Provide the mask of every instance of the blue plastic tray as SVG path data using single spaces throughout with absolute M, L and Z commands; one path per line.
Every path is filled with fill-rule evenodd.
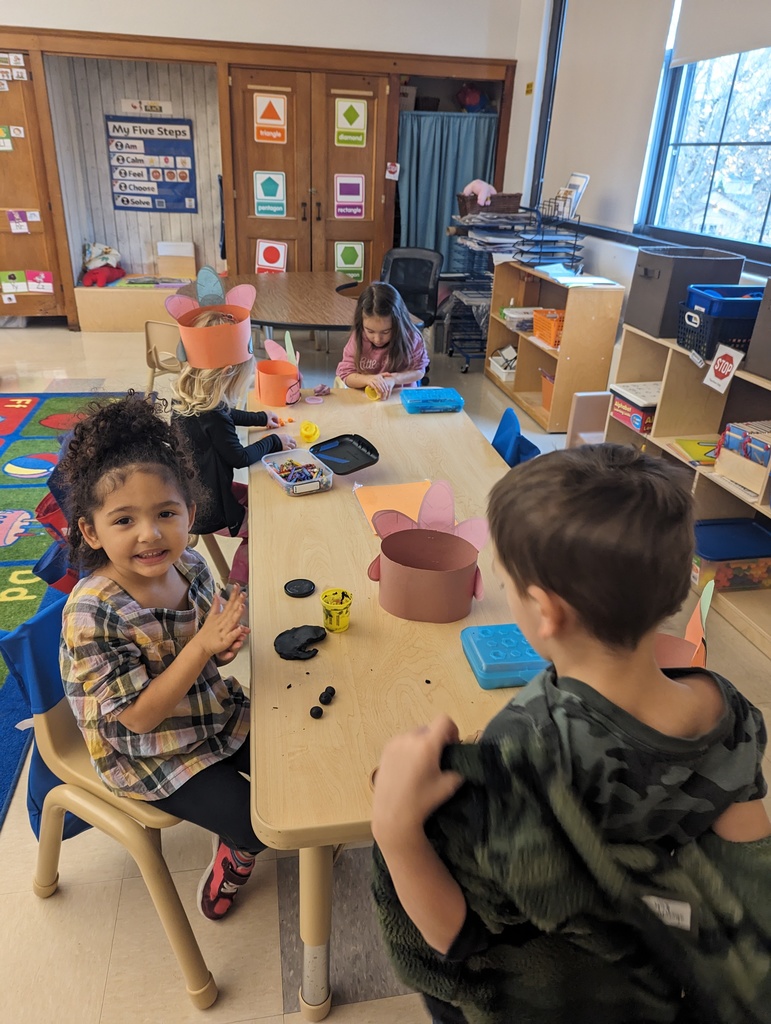
M 464 399 L 454 388 L 426 387 L 406 388 L 401 390 L 401 401 L 408 413 L 437 413 L 462 411 L 464 404 Z
M 771 532 L 758 523 L 746 518 L 733 518 L 731 519 L 705 520 L 695 522 L 695 549 L 697 555 L 710 561 L 714 561 L 771 557 Z
M 481 687 L 487 689 L 525 685 L 549 664 L 530 646 L 518 626 L 510 624 L 492 626 L 464 628 L 461 632 L 461 640 L 464 652 Z
M 693 309 L 701 311 L 711 316 L 726 317 L 740 317 L 753 318 L 757 317 L 763 295 L 763 289 L 744 285 L 719 285 L 695 284 L 688 287 L 687 305 Z

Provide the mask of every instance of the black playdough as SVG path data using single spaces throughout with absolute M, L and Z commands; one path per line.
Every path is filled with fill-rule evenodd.
M 320 642 L 326 638 L 326 631 L 322 626 L 305 625 L 289 629 L 279 634 L 274 641 L 274 648 L 281 658 L 287 660 L 306 660 L 315 656 L 318 652 L 317 648 L 308 649 L 308 645 Z
M 310 714 L 314 719 L 318 719 L 322 717 L 323 713 L 323 709 L 318 706 L 313 706 L 310 710 Z

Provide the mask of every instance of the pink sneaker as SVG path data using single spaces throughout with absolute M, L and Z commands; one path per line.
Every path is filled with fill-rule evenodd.
M 225 916 L 231 907 L 239 886 L 248 881 L 254 866 L 254 857 L 248 866 L 238 865 L 232 849 L 215 835 L 213 844 L 214 852 L 212 861 L 203 874 L 198 889 L 198 900 L 199 908 L 204 917 L 211 920 L 220 920 Z

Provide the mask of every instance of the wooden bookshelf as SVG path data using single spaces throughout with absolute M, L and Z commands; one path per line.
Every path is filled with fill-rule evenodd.
M 678 346 L 674 339 L 659 339 L 628 325 L 624 325 L 616 378 L 617 383 L 659 380 L 663 383 L 650 434 L 640 434 L 608 414 L 604 439 L 620 443 L 630 443 L 681 463 L 691 475 L 697 519 L 737 517 L 771 519 L 771 479 L 768 472 L 760 494 L 755 496 L 718 474 L 712 466 L 693 466 L 687 457 L 670 447 L 679 438 L 695 438 L 719 434 L 727 422 L 755 419 L 771 419 L 771 381 L 738 369 L 725 395 L 703 385 L 706 367 L 698 367 L 691 359 L 688 351 Z M 722 591 L 715 594 L 712 606 L 750 641 L 771 658 L 771 590 L 760 589 L 752 591 Z
M 573 393 L 602 390 L 606 387 L 624 292 L 623 286 L 613 283 L 602 285 L 559 284 L 543 273 L 516 262 L 498 264 L 495 269 L 487 343 L 485 370 L 487 376 L 516 404 L 548 432 L 563 432 L 567 429 Z M 531 334 L 518 331 L 501 315 L 501 309 L 509 306 L 566 309 L 561 345 L 555 349 Z M 512 344 L 519 352 L 513 381 L 502 381 L 490 368 L 490 358 L 494 353 Z M 554 389 L 550 410 L 543 407 L 541 388 L 541 369 L 554 376 Z

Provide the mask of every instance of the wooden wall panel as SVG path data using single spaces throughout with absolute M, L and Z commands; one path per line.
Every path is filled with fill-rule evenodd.
M 121 251 L 123 267 L 133 273 L 154 273 L 155 244 L 160 241 L 193 241 L 199 266 L 207 263 L 224 270 L 224 262 L 219 259 L 220 209 L 217 175 L 222 173 L 216 67 L 212 65 L 83 58 L 45 55 L 45 66 L 56 144 L 59 172 L 64 193 L 70 254 L 76 280 L 81 270 L 83 241 L 88 240 L 109 244 Z M 167 100 L 173 104 L 172 116 L 189 118 L 193 121 L 199 213 L 195 214 L 148 213 L 113 210 L 104 114 L 120 114 L 122 98 Z

